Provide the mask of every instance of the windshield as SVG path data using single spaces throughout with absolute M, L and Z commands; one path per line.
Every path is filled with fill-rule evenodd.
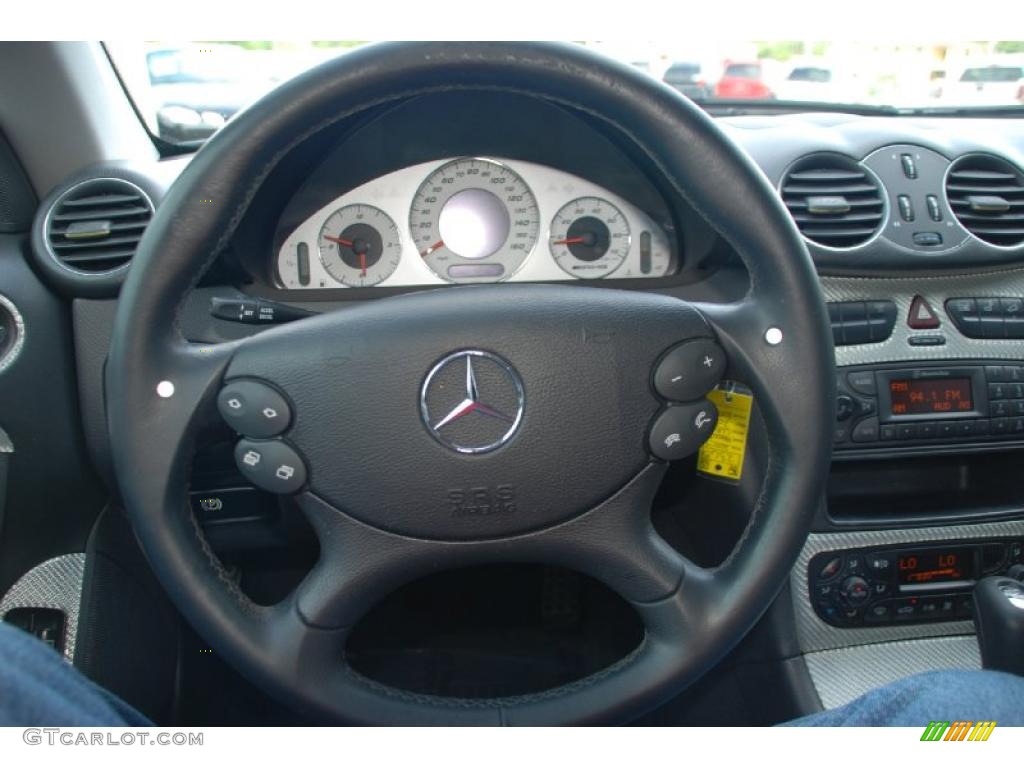
M 710 109 L 727 104 L 733 113 L 760 108 L 822 110 L 861 107 L 891 107 L 906 111 L 952 108 L 958 111 L 1013 106 L 1024 110 L 1024 41 L 904 43 L 831 41 L 771 41 L 679 43 L 576 41 L 663 82 Z M 106 43 L 108 52 L 150 132 L 169 143 L 191 145 L 205 140 L 248 103 L 300 72 L 365 44 L 361 41 L 288 41 L 178 42 L 156 41 L 147 43 Z

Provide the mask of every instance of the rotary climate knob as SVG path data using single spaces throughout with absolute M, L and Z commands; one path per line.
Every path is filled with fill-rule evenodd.
M 864 604 L 870 598 L 870 586 L 864 578 L 857 576 L 850 576 L 843 581 L 841 587 L 841 595 L 849 606 L 859 606 Z

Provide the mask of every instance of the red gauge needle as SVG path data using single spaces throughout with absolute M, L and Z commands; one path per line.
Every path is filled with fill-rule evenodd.
M 585 242 L 585 238 L 581 236 L 577 237 L 573 237 L 560 240 L 553 241 L 553 244 L 581 244 Z
M 425 257 L 428 256 L 435 251 L 445 246 L 443 240 L 439 240 L 424 251 L 421 252 L 421 256 Z
M 343 238 L 324 235 L 324 239 L 352 249 L 356 248 L 353 241 Z M 367 261 L 365 251 L 357 251 L 356 254 L 358 256 L 361 273 L 361 276 L 365 277 L 367 273 Z
M 353 241 L 343 238 L 335 237 L 324 235 L 324 239 L 338 244 L 349 248 L 353 247 Z

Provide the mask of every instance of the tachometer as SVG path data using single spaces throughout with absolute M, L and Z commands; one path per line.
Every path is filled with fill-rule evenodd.
M 446 163 L 431 174 L 419 187 L 413 201 L 410 213 L 411 236 L 425 263 L 440 277 L 451 282 L 493 282 L 507 279 L 520 268 L 535 246 L 539 229 L 539 213 L 535 198 L 521 177 L 506 166 L 493 161 L 476 158 L 463 158 Z
M 331 214 L 324 223 L 319 234 L 318 243 L 321 260 L 326 271 L 336 280 L 348 286 L 359 287 L 376 285 L 389 277 L 398 265 L 401 257 L 401 246 L 398 229 L 393 220 L 381 210 L 369 205 L 356 204 L 344 207 Z
M 629 252 L 631 241 L 631 235 L 628 221 L 619 209 L 609 202 L 598 197 L 583 197 L 566 204 L 556 213 L 552 222 L 549 246 L 553 258 L 564 271 L 573 276 L 585 279 L 601 278 L 611 273 L 621 266 Z

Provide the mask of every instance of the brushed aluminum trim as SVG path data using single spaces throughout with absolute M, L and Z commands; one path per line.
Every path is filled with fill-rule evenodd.
M 69 663 L 73 661 L 80 615 L 80 606 L 86 560 L 86 553 L 74 553 L 53 558 L 37 565 L 25 574 L 13 585 L 0 602 L 0 621 L 11 610 L 17 608 L 47 608 L 61 610 L 65 616 L 65 633 L 63 655 Z
M 816 689 L 824 707 L 830 709 L 841 706 L 872 690 L 912 675 L 930 671 L 953 669 L 977 670 L 981 668 L 980 652 L 975 636 L 955 636 L 877 644 L 806 654 L 804 658 Z

